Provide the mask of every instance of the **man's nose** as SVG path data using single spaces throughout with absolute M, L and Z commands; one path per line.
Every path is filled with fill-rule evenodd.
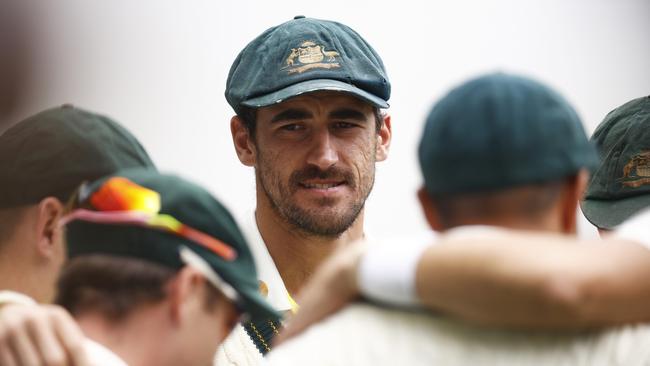
M 311 142 L 312 146 L 307 159 L 307 163 L 318 167 L 322 170 L 326 170 L 334 165 L 338 162 L 338 153 L 336 147 L 335 142 L 329 132 L 330 131 L 321 131 L 314 135 Z

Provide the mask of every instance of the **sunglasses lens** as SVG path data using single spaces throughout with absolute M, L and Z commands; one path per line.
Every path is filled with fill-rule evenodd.
M 138 185 L 127 179 L 122 177 L 114 177 L 105 182 L 99 190 L 92 195 L 90 202 L 95 208 L 101 211 L 140 211 L 153 214 L 158 213 L 161 207 L 160 196 L 157 192 Z

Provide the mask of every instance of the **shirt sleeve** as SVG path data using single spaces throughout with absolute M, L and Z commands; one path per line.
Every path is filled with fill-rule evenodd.
M 395 306 L 410 307 L 419 305 L 415 287 L 416 273 L 417 266 L 422 255 L 426 248 L 433 244 L 435 236 L 429 234 L 429 237 L 419 236 L 411 238 L 398 238 L 373 245 L 372 242 L 360 262 L 359 269 L 357 275 L 360 290 L 363 296 L 371 300 Z
M 647 209 L 629 219 L 615 229 L 612 235 L 624 239 L 638 242 L 650 250 L 650 209 Z

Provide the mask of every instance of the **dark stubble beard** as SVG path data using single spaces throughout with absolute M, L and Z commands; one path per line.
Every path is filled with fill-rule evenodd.
M 334 167 L 324 171 L 314 166 L 309 166 L 301 170 L 293 172 L 290 177 L 288 186 L 283 184 L 278 176 L 266 171 L 257 171 L 256 175 L 273 210 L 288 224 L 299 231 L 307 235 L 329 238 L 337 238 L 352 226 L 358 217 L 374 184 L 374 161 L 370 166 L 368 182 L 357 182 L 352 172 Z M 319 200 L 319 208 L 305 209 L 297 205 L 291 196 L 300 188 L 300 182 L 309 179 L 326 179 L 343 180 L 358 197 L 352 197 L 352 201 L 347 204 L 344 210 L 337 215 L 324 216 L 323 213 L 337 201 L 326 197 Z M 276 187 L 277 193 L 273 193 L 272 187 Z

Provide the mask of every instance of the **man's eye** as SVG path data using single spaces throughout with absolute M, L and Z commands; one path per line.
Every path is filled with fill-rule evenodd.
M 281 126 L 280 129 L 286 131 L 296 131 L 302 129 L 302 126 L 298 124 L 287 124 Z
M 341 129 L 345 129 L 352 128 L 356 127 L 356 124 L 351 123 L 347 122 L 336 122 L 334 125 L 335 128 Z

